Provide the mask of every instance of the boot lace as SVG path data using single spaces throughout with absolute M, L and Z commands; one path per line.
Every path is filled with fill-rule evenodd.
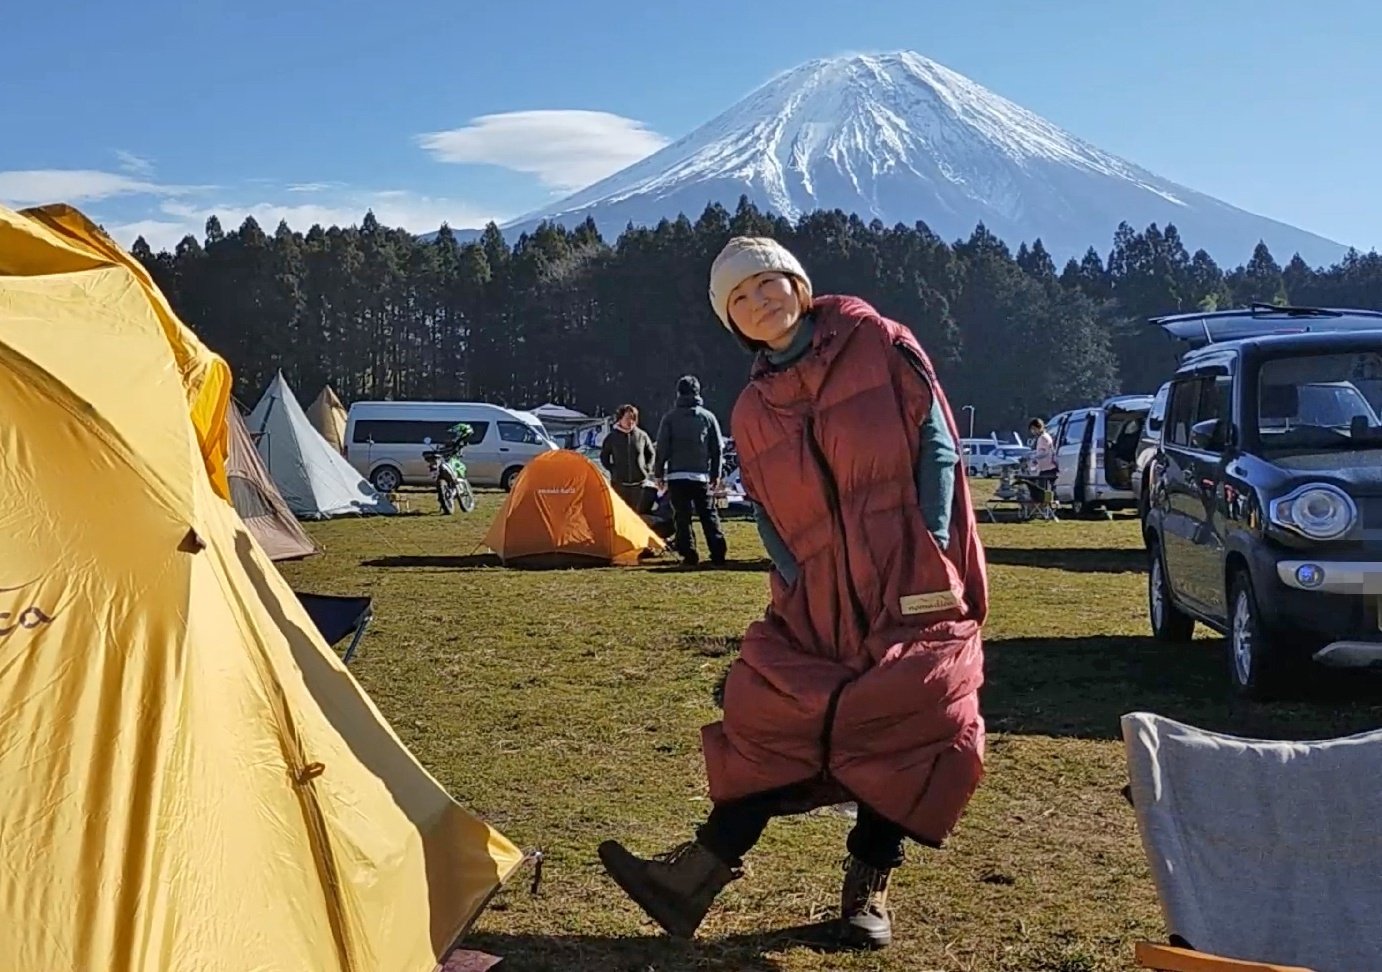
M 688 841 L 663 852 L 654 854 L 651 859 L 660 863 L 674 864 L 688 855 L 695 846 L 695 841 Z
M 886 895 L 890 871 L 874 868 L 850 856 L 843 861 L 843 868 L 846 872 L 846 912 L 870 912 L 883 915 L 886 908 Z

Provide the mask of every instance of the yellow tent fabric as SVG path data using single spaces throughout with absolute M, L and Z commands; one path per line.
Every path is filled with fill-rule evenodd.
M 573 450 L 557 450 L 542 454 L 526 467 L 492 523 L 484 542 L 507 564 L 541 567 L 555 567 L 588 564 L 635 564 L 641 555 L 665 550 L 665 544 L 638 514 L 613 491 L 609 483 L 590 459 Z
M 322 390 L 306 412 L 308 420 L 330 445 L 339 452 L 345 453 L 345 432 L 348 416 L 346 409 L 330 385 L 328 383 Z
M 209 474 L 221 431 L 203 424 L 227 409 L 229 383 L 137 272 L 60 233 L 73 211 L 34 215 L 0 209 L 0 737 L 0 901 L 0 966 L 16 972 L 243 972 L 428 972 L 523 858 L 516 846 L 456 803 L 410 753 L 316 628 Z
M 211 352 L 177 317 L 142 265 L 76 209 L 62 204 L 25 210 L 18 218 L 0 221 L 0 276 L 70 273 L 101 268 L 122 268 L 143 291 L 169 343 L 184 382 L 189 409 L 207 470 L 217 494 L 227 500 L 230 495 L 225 468 L 229 450 L 229 428 L 226 417 L 231 387 L 231 372 L 223 359 Z

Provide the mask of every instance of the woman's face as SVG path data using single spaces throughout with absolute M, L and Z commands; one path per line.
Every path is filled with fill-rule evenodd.
M 731 291 L 728 306 L 731 321 L 746 338 L 763 343 L 777 350 L 787 346 L 803 311 L 789 276 L 775 271 L 767 271 L 746 279 Z

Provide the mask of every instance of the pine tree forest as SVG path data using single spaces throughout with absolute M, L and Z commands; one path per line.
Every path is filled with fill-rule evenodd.
M 281 223 L 271 237 L 251 218 L 229 233 L 212 216 L 201 242 L 189 235 L 171 252 L 154 253 L 142 238 L 132 248 L 189 326 L 232 364 L 239 401 L 251 406 L 278 368 L 306 402 L 329 382 L 343 399 L 484 400 L 526 409 L 551 400 L 593 414 L 607 414 L 624 401 L 640 405 L 647 425 L 671 404 L 678 375 L 698 374 L 707 402 L 724 420 L 746 379 L 750 358 L 715 318 L 707 299 L 708 266 L 730 235 L 771 235 L 794 251 L 812 276 L 816 293 L 853 293 L 913 329 L 935 362 L 953 407 L 974 405 L 976 434 L 1025 429 L 1027 420 L 1118 393 L 1151 392 L 1169 375 L 1177 349 L 1147 318 L 1160 314 L 1270 302 L 1382 308 L 1382 255 L 1351 252 L 1336 266 L 1313 269 L 1296 256 L 1283 267 L 1263 244 L 1228 271 L 1203 249 L 1190 254 L 1173 226 L 1117 227 L 1107 257 L 1094 250 L 1058 269 L 1039 239 L 1013 250 L 979 225 L 968 240 L 946 243 L 921 223 L 889 227 L 835 211 L 812 213 L 795 222 L 762 214 L 742 198 L 734 213 L 713 204 L 695 219 L 665 220 L 654 228 L 628 227 L 612 245 L 588 222 L 570 230 L 547 223 L 509 245 L 493 224 L 474 242 L 460 243 L 446 226 L 429 241 L 379 224 L 371 212 L 354 228 L 312 226 L 304 235 Z

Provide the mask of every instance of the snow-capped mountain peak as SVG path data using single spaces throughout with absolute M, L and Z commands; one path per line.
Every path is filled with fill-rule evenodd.
M 1311 262 L 1328 262 L 1343 254 L 1339 244 L 1238 209 L 1168 181 L 1073 136 L 1047 120 L 954 71 L 912 51 L 885 54 L 858 54 L 810 61 L 773 78 L 720 115 L 652 155 L 543 210 L 514 221 L 505 229 L 528 229 L 544 218 L 573 224 L 591 214 L 607 235 L 631 221 L 646 224 L 684 212 L 694 220 L 711 201 L 731 206 L 743 193 L 763 208 L 794 218 L 816 209 L 838 209 L 887 223 L 924 221 L 944 238 L 966 237 L 980 221 L 1012 245 L 1039 237 L 1057 258 L 1081 254 L 1090 244 L 1105 250 L 1118 223 L 1175 223 L 1191 248 L 1203 246 L 1222 262 L 1245 260 L 1260 237 L 1283 259 L 1298 250 Z

